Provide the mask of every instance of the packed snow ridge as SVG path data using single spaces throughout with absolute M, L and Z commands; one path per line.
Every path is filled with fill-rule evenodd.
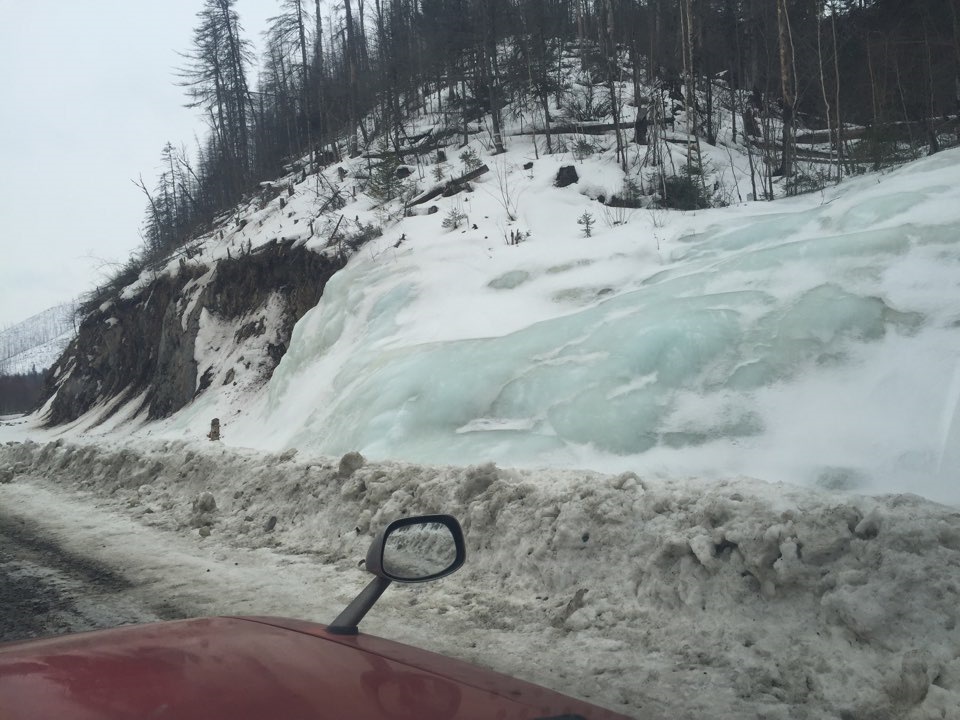
M 219 557 L 231 546 L 251 547 L 273 583 L 314 594 L 325 609 L 333 596 L 347 598 L 364 580 L 357 566 L 375 529 L 398 516 L 456 510 L 468 539 L 468 563 L 455 577 L 417 590 L 413 599 L 401 592 L 389 594 L 380 610 L 396 620 L 374 631 L 509 672 L 642 718 L 960 718 L 960 513 L 909 494 L 870 498 L 737 478 L 714 482 L 553 470 L 507 470 L 490 463 L 471 467 L 422 466 L 392 462 L 369 463 L 354 453 L 337 460 L 290 451 L 275 455 L 229 449 L 219 444 L 149 443 L 113 447 L 73 445 L 62 441 L 13 443 L 0 447 L 1 496 L 42 476 L 62 493 L 92 493 L 112 508 L 147 525 L 189 535 Z M 291 614 L 290 607 L 269 605 L 269 595 L 235 584 L 223 588 L 225 613 Z M 291 556 L 333 569 L 322 588 L 307 589 Z

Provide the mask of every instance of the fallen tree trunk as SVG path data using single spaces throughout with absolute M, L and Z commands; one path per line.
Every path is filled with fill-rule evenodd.
M 386 153 L 376 152 L 364 153 L 363 158 L 380 160 L 386 157 L 397 155 L 401 158 L 408 155 L 418 156 L 448 146 L 452 137 L 460 133 L 456 131 L 443 130 L 437 133 L 432 132 L 422 134 L 416 144 L 401 146 L 399 153 L 392 151 Z M 478 134 L 480 130 L 470 130 L 471 134 Z
M 898 121 L 894 122 L 877 124 L 875 128 L 887 134 L 890 139 L 907 140 L 911 139 L 911 133 L 921 136 L 926 129 L 927 121 Z M 821 144 L 830 142 L 830 133 L 826 130 L 820 130 L 798 134 L 795 141 L 802 144 Z M 951 132 L 955 130 L 958 120 L 954 117 L 949 116 L 933 119 L 935 132 Z M 847 140 L 858 139 L 869 132 L 870 128 L 866 127 L 843 128 L 843 138 Z M 836 140 L 837 130 L 833 128 L 832 133 L 834 141 Z
M 490 171 L 486 164 L 485 164 L 480 167 L 458 178 L 436 185 L 415 198 L 406 205 L 407 208 L 426 202 L 442 195 L 449 196 L 461 191 L 466 183 Z
M 625 130 L 631 129 L 635 126 L 633 122 L 622 122 L 620 123 L 584 124 L 579 123 L 577 124 L 554 126 L 551 127 L 551 134 L 575 134 L 596 135 L 601 134 L 618 129 Z M 542 129 L 529 129 L 516 133 L 511 133 L 515 136 L 530 135 L 542 135 L 545 131 Z

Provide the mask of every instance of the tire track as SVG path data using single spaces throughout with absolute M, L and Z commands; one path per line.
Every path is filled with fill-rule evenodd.
M 185 616 L 176 607 L 168 603 L 155 607 L 146 607 L 132 600 L 129 592 L 134 585 L 119 572 L 103 564 L 78 555 L 42 536 L 33 524 L 21 518 L 11 518 L 0 513 L 0 642 L 18 640 L 50 635 L 99 629 L 123 624 L 155 621 Z

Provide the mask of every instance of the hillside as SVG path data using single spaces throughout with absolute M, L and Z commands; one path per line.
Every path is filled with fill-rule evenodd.
M 960 340 L 956 296 L 956 149 L 888 173 L 851 180 L 823 192 L 767 204 L 747 203 L 693 214 L 660 209 L 647 198 L 635 209 L 610 207 L 596 199 L 622 193 L 624 178 L 607 147 L 585 158 L 566 154 L 537 158 L 528 136 L 515 136 L 507 153 L 494 155 L 477 139 L 469 147 L 489 170 L 459 193 L 410 207 L 437 211 L 404 218 L 400 199 L 383 203 L 365 194 L 372 161 L 362 158 L 273 182 L 223 226 L 159 269 L 151 270 L 83 322 L 80 357 L 67 353 L 56 368 L 58 388 L 48 404 L 48 418 L 91 426 L 177 438 L 203 438 L 213 418 L 220 418 L 224 442 L 270 450 L 296 447 L 335 455 L 357 449 L 369 456 L 425 462 L 495 462 L 722 477 L 737 474 L 859 491 L 913 490 L 937 499 L 957 501 L 951 474 L 959 443 L 954 375 Z M 729 188 L 741 181 L 742 149 L 731 145 L 703 150 Z M 566 188 L 554 187 L 558 169 L 573 165 L 580 179 Z M 446 179 L 469 170 L 450 160 L 441 168 Z M 409 170 L 427 187 L 432 168 L 420 165 Z M 589 239 L 578 221 L 586 212 L 595 219 Z M 144 341 L 161 343 L 150 353 L 138 352 Z M 96 378 L 99 395 L 91 392 L 84 373 Z M 343 207 L 320 213 L 335 197 Z
M 53 365 L 76 334 L 76 303 L 69 303 L 50 308 L 27 319 L 6 328 L 0 329 L 0 375 L 14 375 L 37 371 L 42 371 Z

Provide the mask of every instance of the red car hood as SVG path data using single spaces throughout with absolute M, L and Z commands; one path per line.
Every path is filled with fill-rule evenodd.
M 278 618 L 210 618 L 128 627 L 0 646 L 0 720 L 273 720 L 516 720 L 575 715 L 592 720 L 622 720 L 626 718 L 533 685 L 428 652 L 367 635 L 341 636 L 327 634 L 323 625 Z

